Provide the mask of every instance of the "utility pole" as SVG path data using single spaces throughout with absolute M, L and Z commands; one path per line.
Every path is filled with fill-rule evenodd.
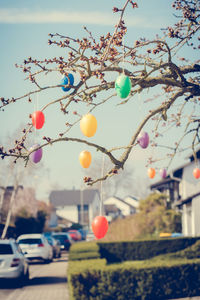
M 84 225 L 84 212 L 83 197 L 83 189 L 81 186 L 80 193 L 80 217 L 81 225 Z

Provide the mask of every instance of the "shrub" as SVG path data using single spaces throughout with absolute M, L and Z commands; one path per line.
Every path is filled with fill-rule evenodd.
M 73 244 L 70 248 L 69 256 L 69 260 L 84 260 L 91 259 L 100 258 L 99 248 L 97 244 L 94 242 L 83 242 L 81 243 Z
M 89 260 L 91 261 L 73 262 L 69 262 L 68 280 L 70 287 L 72 298 L 76 300 L 84 300 L 91 299 L 100 300 L 120 300 L 135 299 L 139 300 L 154 299 L 165 299 L 186 297 L 200 295 L 200 260 L 191 261 L 181 260 L 173 260 L 162 262 L 151 261 L 127 262 L 121 264 L 107 265 L 106 267 L 105 260 Z
M 147 240 L 143 241 L 121 242 L 99 242 L 98 244 L 101 257 L 106 259 L 108 263 L 120 262 L 130 260 L 144 260 L 158 255 L 176 252 L 184 249 L 194 244 L 199 238 L 179 238 L 169 239 Z

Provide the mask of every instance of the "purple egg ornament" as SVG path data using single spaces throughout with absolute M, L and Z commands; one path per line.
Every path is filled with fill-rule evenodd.
M 162 169 L 160 169 L 160 174 L 161 178 L 164 178 L 162 179 L 166 178 L 167 174 L 167 170 L 164 168 Z
M 42 157 L 42 148 L 39 149 L 35 151 L 30 154 L 30 159 L 31 157 L 32 162 L 36 163 L 40 162 L 40 161 Z M 36 144 L 32 146 L 29 150 L 30 151 L 32 151 L 40 146 L 39 144 Z
M 144 149 L 148 147 L 149 143 L 149 137 L 148 133 L 143 131 L 144 132 L 141 132 L 138 136 L 138 142 L 140 146 Z

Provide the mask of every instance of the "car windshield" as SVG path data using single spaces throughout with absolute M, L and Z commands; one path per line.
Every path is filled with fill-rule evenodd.
M 17 242 L 20 244 L 41 244 L 42 243 L 41 239 L 31 238 L 27 238 L 29 239 L 21 239 Z
M 13 253 L 13 252 L 12 248 L 10 244 L 0 244 L 0 255 L 14 254 Z
M 67 235 L 55 235 L 54 238 L 58 239 L 60 241 L 68 240 L 69 239 Z

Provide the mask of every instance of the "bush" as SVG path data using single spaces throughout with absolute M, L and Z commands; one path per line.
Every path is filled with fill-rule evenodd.
M 130 260 L 144 260 L 158 255 L 176 252 L 184 249 L 194 244 L 200 237 L 196 238 L 179 238 L 169 239 L 147 240 L 143 241 L 121 242 L 111 242 L 113 243 L 105 242 L 99 242 L 98 244 L 101 257 L 106 259 L 108 263 L 120 262 Z
M 106 267 L 105 260 L 89 260 L 91 261 L 73 262 L 69 262 L 68 279 L 72 298 L 76 300 L 85 300 L 89 299 L 102 300 L 125 300 L 130 299 L 134 300 L 159 299 L 179 298 L 200 295 L 200 260 L 191 261 L 181 260 L 167 260 L 164 262 L 149 261 L 143 262 L 126 262 L 121 264 L 107 265 Z
M 174 258 L 179 257 L 188 258 L 186 259 L 191 259 L 200 258 L 200 240 L 197 240 L 199 241 L 195 241 L 197 242 L 191 246 L 186 248 L 187 249 L 182 250 L 170 255 L 170 257 Z
M 81 243 L 73 244 L 70 248 L 69 256 L 69 260 L 86 260 L 91 259 L 100 258 L 99 248 L 97 244 L 94 242 L 83 242 Z

